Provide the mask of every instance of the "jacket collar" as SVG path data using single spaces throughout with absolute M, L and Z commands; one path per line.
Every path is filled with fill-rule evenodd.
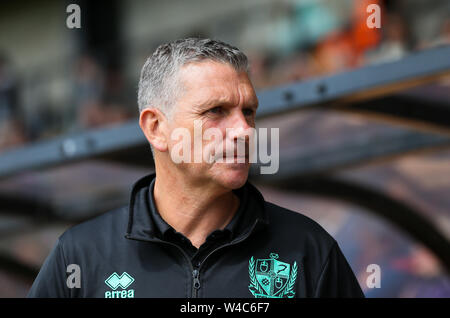
M 151 173 L 137 180 L 132 187 L 131 191 L 129 204 L 128 208 L 129 216 L 126 238 L 142 240 L 157 240 L 157 227 L 151 216 L 151 204 L 150 200 L 153 200 L 153 196 L 149 194 L 151 184 L 156 175 L 155 173 Z M 248 193 L 247 203 L 242 215 L 240 216 L 239 223 L 236 227 L 236 234 L 234 240 L 238 240 L 247 235 L 249 231 L 258 230 L 269 224 L 268 216 L 265 207 L 265 202 L 261 193 L 248 181 L 243 186 Z

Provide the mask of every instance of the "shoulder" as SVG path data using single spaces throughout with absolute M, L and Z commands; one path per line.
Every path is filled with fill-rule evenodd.
M 336 242 L 334 238 L 318 223 L 312 219 L 301 213 L 293 211 L 270 202 L 265 201 L 265 207 L 269 220 L 269 227 L 274 231 L 276 236 L 291 241 L 295 241 L 297 246 L 302 246 L 308 249 L 319 249 L 322 253 L 327 254 Z
M 80 223 L 69 228 L 60 236 L 59 241 L 63 248 L 69 245 L 76 245 L 80 246 L 86 244 L 92 244 L 92 242 L 99 243 L 103 241 L 111 241 L 125 235 L 128 222 L 128 208 L 125 206 L 112 210 Z

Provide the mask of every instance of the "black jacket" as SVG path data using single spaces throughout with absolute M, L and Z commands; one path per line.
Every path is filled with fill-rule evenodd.
M 165 235 L 170 228 L 160 217 L 155 220 L 155 211 L 152 192 L 154 173 L 138 180 L 132 187 L 129 205 L 109 212 L 71 228 L 61 235 L 42 267 L 27 297 L 182 297 L 282 298 L 301 297 L 364 297 L 358 282 L 335 240 L 316 222 L 305 216 L 265 201 L 260 192 L 248 182 L 236 192 L 241 198 L 239 211 L 224 231 L 216 231 L 208 237 L 207 242 L 197 252 L 190 244 L 182 245 L 176 236 L 183 236 L 172 230 L 172 238 Z M 221 233 L 227 233 L 217 240 L 212 238 Z

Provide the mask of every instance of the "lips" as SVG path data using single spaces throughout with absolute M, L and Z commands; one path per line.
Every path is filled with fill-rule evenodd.
M 243 156 L 239 156 L 235 154 L 234 156 L 228 156 L 228 158 L 226 154 L 224 154 L 223 157 L 223 159 L 230 158 L 236 158 L 234 159 L 240 158 L 244 158 L 248 159 L 249 157 L 247 154 Z
M 225 151 L 221 153 L 217 153 L 215 157 L 215 161 L 232 163 L 236 163 L 237 160 L 238 162 L 237 163 L 248 163 L 249 161 L 249 151 L 247 147 L 244 151 L 245 155 L 238 155 L 238 153 L 237 149 L 234 149 L 234 151 L 229 151 L 228 153 L 225 149 Z
M 227 163 L 236 163 L 241 164 L 248 163 L 249 161 L 249 157 L 247 156 L 240 156 L 234 155 L 236 156 L 230 157 L 229 156 L 228 161 L 231 161 L 231 158 L 233 158 L 233 161 Z M 227 162 L 227 157 L 225 156 L 224 155 L 223 159 L 226 164 Z

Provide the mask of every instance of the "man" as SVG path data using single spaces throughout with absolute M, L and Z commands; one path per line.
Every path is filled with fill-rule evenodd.
M 247 57 L 234 46 L 208 39 L 188 38 L 159 46 L 142 68 L 138 97 L 140 112 L 140 126 L 151 145 L 154 156 L 156 173 L 145 176 L 134 184 L 128 205 L 73 227 L 63 234 L 44 264 L 29 293 L 29 297 L 235 297 L 281 298 L 304 297 L 364 297 L 357 281 L 335 240 L 313 220 L 265 201 L 259 191 L 247 181 L 250 163 L 250 134 L 245 133 L 255 127 L 255 116 L 258 100 L 247 73 Z M 217 133 L 214 138 L 200 138 L 200 145 L 191 138 L 179 150 L 180 131 L 195 137 L 195 123 L 200 124 L 202 134 L 213 129 Z M 240 153 L 238 146 L 244 144 L 245 154 Z M 178 160 L 176 155 L 182 155 L 190 160 Z

